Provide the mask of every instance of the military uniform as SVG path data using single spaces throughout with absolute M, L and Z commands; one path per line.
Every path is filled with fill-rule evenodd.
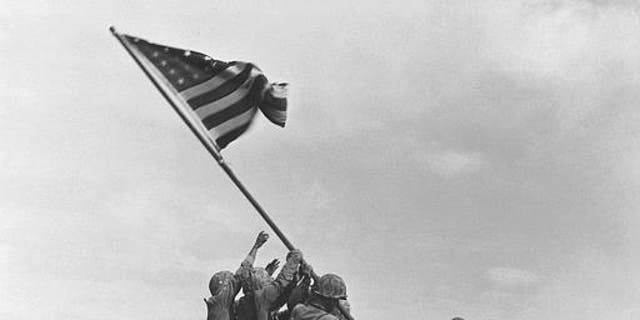
M 205 300 L 207 307 L 207 320 L 235 320 L 235 313 L 234 300 L 240 289 L 240 282 L 228 271 L 214 274 L 209 285 L 212 296 Z
M 278 299 L 286 292 L 288 287 L 294 280 L 300 262 L 293 259 L 287 259 L 287 261 L 278 275 L 275 279 L 263 285 L 259 282 L 263 281 L 260 275 L 255 272 L 251 272 L 251 267 L 243 263 L 238 273 L 242 279 L 245 295 L 240 300 L 238 308 L 238 320 L 272 320 L 271 312 L 279 309 L 281 305 L 275 305 L 276 301 L 281 300 L 283 304 L 287 300 Z
M 294 305 L 291 315 L 291 320 L 341 320 L 346 318 L 339 309 L 340 305 L 345 312 L 349 313 L 350 306 L 346 300 L 347 296 L 346 284 L 342 278 L 334 274 L 326 274 L 319 278 L 312 291 L 306 303 L 303 304 L 299 303 L 295 306 L 294 296 L 290 301 L 290 306 Z M 301 289 L 300 292 L 309 294 L 308 289 L 304 288 L 304 281 L 297 289 Z
M 310 303 L 308 304 L 300 304 L 296 305 L 291 313 L 291 320 L 339 320 L 339 318 L 332 314 L 324 310 L 320 307 Z
M 339 300 L 339 303 L 343 310 L 345 310 L 349 315 L 350 313 L 350 308 L 351 310 L 350 303 L 347 301 L 349 300 Z M 338 307 L 337 307 L 330 312 L 341 320 L 347 320 L 347 319 L 343 313 L 342 313 Z

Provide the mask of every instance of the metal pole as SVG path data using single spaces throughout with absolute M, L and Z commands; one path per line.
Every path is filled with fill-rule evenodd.
M 294 250 L 295 248 L 293 245 L 274 222 L 264 209 L 260 205 L 251 194 L 244 186 L 224 160 L 225 159 L 221 159 L 218 163 L 238 188 L 258 212 L 265 221 L 269 226 L 276 234 L 287 248 L 289 250 Z
M 158 81 L 143 64 L 121 37 L 121 36 L 112 25 L 109 29 L 114 36 L 126 50 L 148 78 L 152 82 L 156 88 L 190 129 L 193 134 L 197 137 L 202 144 L 218 162 L 222 160 L 221 156 L 217 150 L 212 146 L 207 141 L 200 133 L 194 125 L 189 120 L 188 116 L 184 114 L 183 110 L 181 110 L 169 96 Z

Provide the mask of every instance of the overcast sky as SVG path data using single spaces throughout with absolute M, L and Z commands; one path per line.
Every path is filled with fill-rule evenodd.
M 562 320 L 640 319 L 640 21 L 640 5 L 635 1 L 524 0 L 514 1 L 324 1 L 309 5 L 300 1 L 109 1 L 27 1 L 3 3 L 0 15 L 0 239 L 0 319 L 31 319 L 36 315 L 50 319 L 204 319 L 208 279 L 216 270 L 235 270 L 253 242 L 256 233 L 267 227 L 107 30 L 108 26 L 155 42 L 204 52 L 222 60 L 254 61 L 272 81 L 290 82 L 288 127 L 280 130 L 261 117 L 247 134 L 227 147 L 223 154 L 238 175 L 319 273 L 333 272 L 345 277 L 355 319 L 475 319 Z M 286 250 L 274 235 L 259 255 L 258 264 L 286 255 Z

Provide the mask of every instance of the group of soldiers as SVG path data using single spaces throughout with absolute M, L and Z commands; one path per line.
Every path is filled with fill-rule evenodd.
M 278 268 L 280 263 L 278 259 L 274 259 L 265 267 L 253 267 L 258 249 L 264 245 L 268 239 L 268 234 L 260 231 L 253 246 L 235 274 L 230 271 L 221 271 L 214 274 L 209 283 L 211 297 L 204 299 L 207 307 L 207 320 L 347 320 L 350 307 L 347 300 L 346 284 L 342 278 L 334 274 L 326 274 L 320 277 L 316 276 L 311 266 L 304 261 L 302 252 L 298 249 L 289 251 L 284 265 L 275 279 L 271 277 Z M 241 288 L 243 292 L 243 296 L 236 300 Z

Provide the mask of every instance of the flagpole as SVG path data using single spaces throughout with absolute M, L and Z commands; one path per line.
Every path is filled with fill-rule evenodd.
M 160 83 L 143 64 L 123 40 L 120 35 L 112 25 L 108 28 L 114 36 L 121 44 L 144 73 L 174 110 L 176 112 L 202 144 L 218 163 L 222 158 L 218 151 L 201 135 L 199 131 L 183 112 L 170 97 L 166 91 L 165 91 Z
M 188 116 L 184 112 L 168 94 L 163 87 L 158 79 L 145 67 L 143 63 L 125 42 L 116 30 L 114 26 L 110 26 L 109 29 L 113 36 L 117 39 L 156 88 L 194 134 L 236 186 L 252 205 L 269 226 L 276 234 L 287 248 L 290 251 L 296 249 L 293 245 L 258 202 L 246 188 L 227 164 L 220 153 L 217 145 L 212 141 L 208 140 L 196 126 L 190 121 Z M 348 320 L 354 320 L 352 316 L 338 303 L 337 307 Z M 318 275 L 312 270 L 311 276 L 316 281 L 319 279 Z

